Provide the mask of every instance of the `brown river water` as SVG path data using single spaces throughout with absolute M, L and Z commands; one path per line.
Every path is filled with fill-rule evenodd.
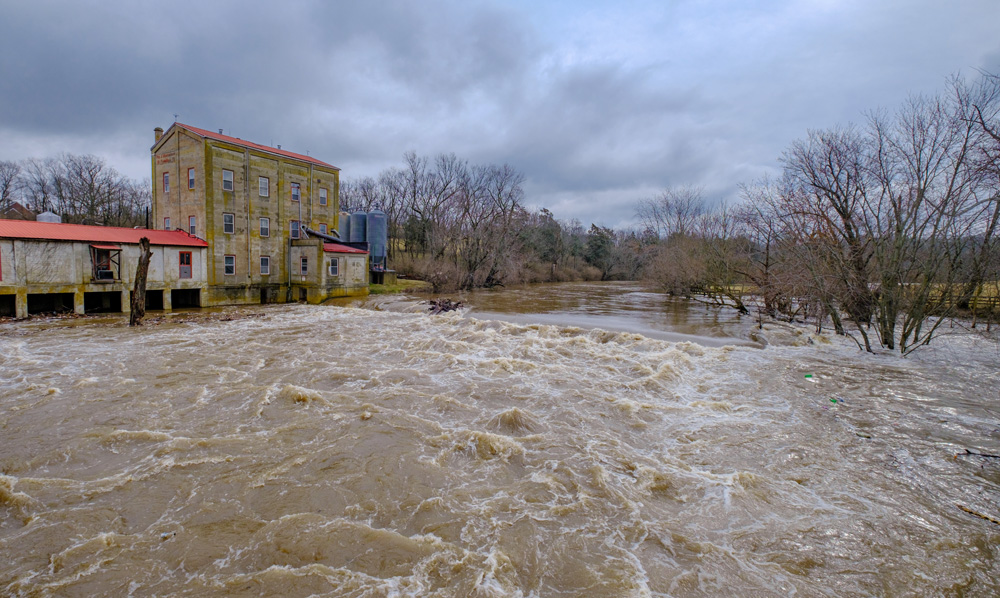
M 666 299 L 634 285 L 566 284 L 469 295 L 466 310 L 431 317 L 416 299 L 378 297 L 332 306 L 286 305 L 224 310 L 226 322 L 179 312 L 130 330 L 121 318 L 0 323 L 0 596 L 523 596 L 1000 596 L 1000 523 L 1000 480 L 1000 459 L 966 453 L 1000 454 L 1000 353 L 995 342 L 954 330 L 911 358 L 861 354 L 852 341 L 782 324 L 755 325 L 728 312 Z

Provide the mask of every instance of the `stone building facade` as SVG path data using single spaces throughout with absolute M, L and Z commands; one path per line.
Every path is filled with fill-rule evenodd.
M 367 277 L 360 281 L 341 273 L 330 275 L 332 258 L 342 261 L 364 259 L 367 274 L 367 253 L 334 243 L 339 222 L 339 168 L 311 157 L 175 122 L 168 130 L 155 129 L 155 142 L 151 149 L 153 181 L 152 226 L 166 230 L 179 229 L 204 239 L 208 245 L 204 305 L 269 303 L 302 300 L 316 303 L 330 297 L 368 294 Z M 332 238 L 307 234 L 308 229 Z M 303 255 L 306 269 L 303 276 Z

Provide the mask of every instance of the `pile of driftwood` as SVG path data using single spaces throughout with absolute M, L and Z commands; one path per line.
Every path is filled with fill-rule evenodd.
M 438 298 L 428 302 L 430 305 L 429 311 L 433 314 L 439 314 L 445 312 L 461 309 L 463 306 L 463 302 L 455 302 L 446 298 Z

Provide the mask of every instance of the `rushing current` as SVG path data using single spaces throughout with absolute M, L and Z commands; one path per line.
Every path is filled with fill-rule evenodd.
M 0 324 L 0 596 L 401 596 L 481 597 L 824 596 L 997 596 L 1000 591 L 1000 458 L 1000 370 L 998 343 L 956 328 L 910 358 L 861 354 L 853 341 L 786 324 L 742 321 L 728 313 L 666 300 L 632 285 L 554 285 L 468 297 L 466 310 L 431 316 L 415 299 L 372 299 L 358 307 L 289 305 L 152 316 L 142 328 L 129 329 L 123 319 L 41 320 Z

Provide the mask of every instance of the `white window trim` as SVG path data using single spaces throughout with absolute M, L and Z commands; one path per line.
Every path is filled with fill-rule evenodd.
M 164 230 L 171 230 L 171 218 L 169 217 L 165 217 L 164 220 L 164 224 L 163 226 Z
M 195 168 L 188 168 L 188 189 L 192 191 L 195 187 Z
M 270 227 L 269 218 L 262 217 L 258 220 L 260 220 L 260 226 L 259 230 L 261 238 L 265 238 L 269 237 L 269 231 Z
M 223 230 L 224 234 L 235 234 L 235 213 L 223 213 Z M 227 219 L 230 221 L 227 223 Z
M 222 191 L 233 191 L 235 186 L 234 179 L 234 172 L 227 169 L 223 169 L 222 174 Z M 226 177 L 227 173 L 229 176 L 229 187 L 227 190 L 226 185 L 227 181 Z
M 258 176 L 258 193 L 260 197 L 269 197 L 269 177 Z M 263 190 L 263 193 L 260 192 Z
M 295 239 L 299 239 L 301 236 L 301 227 L 300 222 L 296 220 L 292 220 L 290 223 L 290 238 Z
M 333 256 L 330 260 L 328 267 L 328 275 L 331 277 L 339 277 L 339 258 Z
M 236 265 L 235 267 L 236 259 L 236 255 L 224 255 L 224 276 L 236 276 Z M 232 272 L 228 272 L 229 266 L 228 261 L 232 258 Z
M 291 183 L 290 189 L 291 191 L 291 200 L 297 202 L 301 200 L 301 185 L 298 183 Z M 295 192 L 298 191 L 298 193 Z
M 189 216 L 188 229 L 189 234 L 196 236 L 197 232 L 197 221 L 196 216 Z
M 169 193 L 170 189 L 169 174 L 168 172 L 164 172 L 162 178 L 163 193 Z
M 328 193 L 326 188 L 320 188 L 319 193 L 319 203 L 322 207 L 328 205 Z
M 260 256 L 260 275 L 265 276 L 270 276 L 270 261 L 269 256 Z

